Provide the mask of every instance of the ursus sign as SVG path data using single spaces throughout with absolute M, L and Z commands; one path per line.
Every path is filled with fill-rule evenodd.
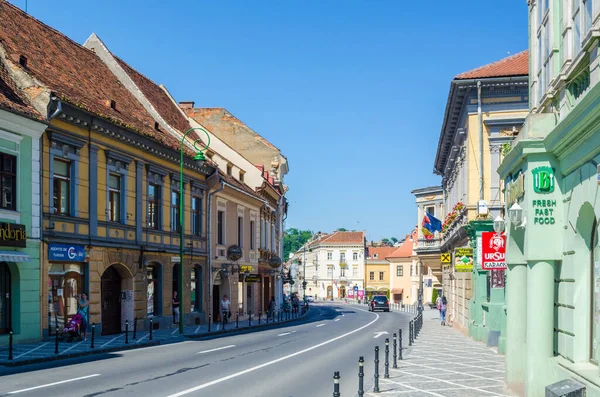
M 503 270 L 507 268 L 505 259 L 506 249 L 506 237 L 504 234 L 500 235 L 494 232 L 483 232 L 482 235 L 482 270 Z

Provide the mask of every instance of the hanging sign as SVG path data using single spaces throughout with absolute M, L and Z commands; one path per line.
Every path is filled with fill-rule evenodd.
M 506 251 L 506 238 L 505 234 L 499 235 L 495 232 L 482 232 L 481 239 L 482 267 L 483 270 L 503 270 L 507 268 L 505 259 Z
M 473 268 L 473 248 L 456 248 L 454 257 L 455 261 L 454 267 L 456 272 L 472 272 Z

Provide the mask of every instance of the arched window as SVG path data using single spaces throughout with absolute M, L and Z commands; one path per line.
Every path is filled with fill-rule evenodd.
M 11 273 L 9 267 L 5 262 L 0 262 L 0 334 L 8 334 L 12 326 L 11 321 Z

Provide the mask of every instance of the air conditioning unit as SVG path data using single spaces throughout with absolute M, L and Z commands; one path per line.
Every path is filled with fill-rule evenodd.
M 584 385 L 572 379 L 566 379 L 559 382 L 546 386 L 545 391 L 545 397 L 586 397 L 586 389 Z

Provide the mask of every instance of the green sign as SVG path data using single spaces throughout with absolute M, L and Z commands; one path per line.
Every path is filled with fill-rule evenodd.
M 555 216 L 554 212 L 556 209 L 557 204 L 556 200 L 543 199 L 545 200 L 532 200 L 532 206 L 534 210 L 534 217 L 533 221 L 534 225 L 551 225 L 555 224 Z
M 473 248 L 456 248 L 454 258 L 455 259 L 454 263 L 454 267 L 456 272 L 472 272 L 473 268 Z
M 552 193 L 554 190 L 555 179 L 554 176 L 554 170 L 550 167 L 543 166 L 545 167 L 539 167 L 532 170 L 533 178 L 533 185 L 535 193 Z

